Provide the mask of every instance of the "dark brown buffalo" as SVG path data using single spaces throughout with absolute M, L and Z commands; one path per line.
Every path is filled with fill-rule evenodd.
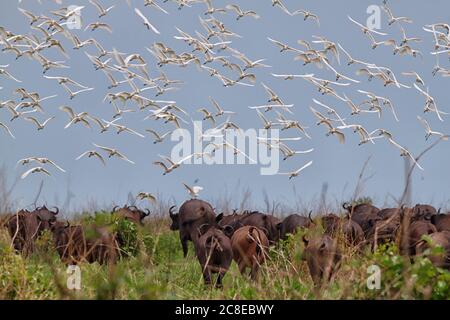
M 125 206 L 121 208 L 117 206 L 114 207 L 112 211 L 113 214 L 121 218 L 123 218 L 135 223 L 138 225 L 143 225 L 143 219 L 149 215 L 151 213 L 150 212 L 147 208 L 145 211 L 140 209 L 135 206 Z
M 310 212 L 308 217 L 303 216 L 296 214 L 294 214 L 290 215 L 283 219 L 283 221 L 277 224 L 277 229 L 279 230 L 280 238 L 284 240 L 286 240 L 287 239 L 289 234 L 293 234 L 300 228 L 306 228 L 310 227 L 313 222 L 311 218 L 311 212 Z
M 364 241 L 364 233 L 360 225 L 356 222 L 350 219 L 338 217 L 338 216 L 333 214 L 329 214 L 322 217 L 322 226 L 323 224 L 325 234 L 335 237 L 342 233 L 344 238 L 347 243 L 353 245 L 357 245 Z
M 448 214 L 437 214 L 433 216 L 432 216 L 430 221 L 436 226 L 437 231 L 450 231 L 450 213 L 446 213 Z
M 373 214 L 377 214 L 380 210 L 380 209 L 372 205 L 367 203 L 363 203 L 355 205 L 351 205 L 347 203 L 345 203 L 341 206 L 349 213 L 347 214 L 355 215 L 359 215 L 363 214 L 364 215 Z
M 51 230 L 53 234 L 54 241 L 55 247 L 60 257 L 62 262 L 72 265 L 88 260 L 87 258 L 88 246 L 83 229 L 82 225 L 71 225 L 67 222 L 58 221 L 51 225 Z
M 62 261 L 68 264 L 76 264 L 82 262 L 105 264 L 114 263 L 117 261 L 119 254 L 119 248 L 116 236 L 108 227 L 101 227 L 94 225 L 87 226 L 77 225 L 71 225 L 67 222 L 58 221 L 52 224 L 51 229 L 54 239 L 55 246 Z
M 242 226 L 254 226 L 265 232 L 268 239 L 271 245 L 280 239 L 279 228 L 276 226 L 281 222 L 280 219 L 271 215 L 264 214 L 257 211 L 251 211 L 253 212 L 245 211 L 242 216 L 231 225 L 235 231 Z
M 415 221 L 424 220 L 429 221 L 432 216 L 436 215 L 437 212 L 435 208 L 429 205 L 417 204 L 412 208 L 407 208 L 403 206 L 399 208 L 386 208 L 381 210 L 378 214 L 384 220 L 388 219 L 394 215 L 399 214 L 403 217 L 407 214 L 409 219 L 411 223 Z
M 432 216 L 436 215 L 437 211 L 434 207 L 430 205 L 420 204 L 416 204 L 413 208 L 413 216 L 412 221 L 423 220 L 430 220 Z
M 334 214 L 328 214 L 326 215 L 321 217 L 320 219 L 323 227 L 326 234 L 333 235 L 337 230 L 341 221 L 340 217 Z
M 92 225 L 86 227 L 85 236 L 88 250 L 86 258 L 89 263 L 97 262 L 100 264 L 115 264 L 119 256 L 119 245 L 117 240 L 117 236 L 111 231 L 109 227 Z
M 26 210 L 21 210 L 15 214 L 11 216 L 7 222 L 7 226 L 8 232 L 11 238 L 11 242 L 15 250 L 21 252 L 25 255 L 31 254 L 34 250 L 34 237 L 37 237 L 38 233 L 38 222 L 37 217 Z
M 396 207 L 398 208 L 385 208 L 381 209 L 378 213 L 378 215 L 382 220 L 386 220 L 392 217 L 393 215 L 400 214 L 400 213 L 403 209 L 404 208 L 400 208 Z
M 229 215 L 224 215 L 222 219 L 220 220 L 219 225 L 219 226 L 223 227 L 228 226 L 235 226 L 237 225 L 239 220 L 243 217 L 243 214 L 239 214 L 236 210 L 233 210 L 233 213 Z
M 222 281 L 231 264 L 233 257 L 230 238 L 220 229 L 209 225 L 205 225 L 200 228 L 198 240 L 196 242 L 195 249 L 197 257 L 201 266 L 204 280 L 207 285 L 211 284 L 211 280 L 212 274 L 218 274 L 215 284 L 218 288 L 222 287 Z
M 397 233 L 400 228 L 400 219 L 397 215 L 395 218 L 389 218 L 385 220 L 376 220 L 369 230 L 366 237 L 373 247 L 380 244 L 391 242 L 395 242 L 397 237 Z
M 380 220 L 380 216 L 378 214 L 380 210 L 376 207 L 372 205 L 368 204 L 359 204 L 353 206 L 344 202 L 343 207 L 347 212 L 347 216 L 352 220 L 356 222 L 362 229 L 366 238 L 371 231 L 372 227 L 375 225 L 376 221 Z
M 244 226 L 236 230 L 231 238 L 231 244 L 233 252 L 233 257 L 237 264 L 241 274 L 245 274 L 246 269 L 250 267 L 250 275 L 252 279 L 257 280 L 259 268 L 266 260 L 267 252 L 269 245 L 269 240 L 264 232 L 256 227 L 252 226 Z
M 305 246 L 304 255 L 304 259 L 306 260 L 311 276 L 316 287 L 320 286 L 324 283 L 330 281 L 339 264 L 341 259 L 341 255 L 337 245 L 337 241 L 328 235 L 321 236 L 317 236 L 310 239 L 303 237 L 303 241 Z
M 44 230 L 50 230 L 50 224 L 56 222 L 56 216 L 59 212 L 58 208 L 54 211 L 49 210 L 46 206 L 36 208 L 33 212 L 25 210 L 21 210 L 14 215 L 12 215 L 7 223 L 8 231 L 12 241 L 13 247 L 17 250 L 21 252 L 26 256 L 34 252 L 35 248 L 35 240 L 41 235 Z
M 406 254 L 413 257 L 416 253 L 416 245 L 420 242 L 423 235 L 429 235 L 433 233 L 437 232 L 436 227 L 428 221 L 418 220 L 420 221 L 415 221 L 410 224 L 409 227 L 405 228 L 403 235 L 401 239 L 402 243 L 401 244 L 401 250 L 402 254 Z
M 427 249 L 432 248 L 436 246 L 441 246 L 444 250 L 444 254 L 431 254 L 427 256 L 435 266 L 443 268 L 450 269 L 450 231 L 440 231 L 442 232 L 437 232 L 429 235 L 432 243 L 428 244 L 426 240 L 422 240 L 417 244 L 416 249 L 417 254 L 423 254 Z
M 224 215 L 217 216 L 217 222 L 214 210 L 210 204 L 202 200 L 196 199 L 192 199 L 183 203 L 177 214 L 172 213 L 172 207 L 169 213 L 172 220 L 171 230 L 179 229 L 180 241 L 181 241 L 184 257 L 186 257 L 188 252 L 188 241 L 192 241 L 195 245 L 198 239 L 198 228 L 205 224 L 215 226 L 217 223 Z

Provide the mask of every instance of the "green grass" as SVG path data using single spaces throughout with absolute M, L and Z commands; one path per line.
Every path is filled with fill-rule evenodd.
M 50 234 L 44 234 L 37 243 L 38 251 L 32 256 L 25 258 L 11 250 L 9 243 L 10 239 L 5 229 L 0 229 L 0 299 L 450 299 L 450 272 L 434 267 L 426 257 L 419 258 L 412 265 L 407 257 L 400 256 L 395 245 L 380 246 L 375 253 L 356 251 L 352 248 L 343 247 L 343 262 L 333 281 L 321 290 L 314 289 L 306 264 L 302 259 L 303 247 L 300 233 L 271 249 L 269 261 L 262 268 L 259 281 L 255 282 L 240 274 L 234 262 L 224 279 L 224 289 L 216 289 L 204 286 L 199 263 L 194 254 L 194 247 L 190 244 L 188 258 L 183 258 L 178 232 L 170 231 L 168 219 L 155 218 L 149 220 L 143 228 L 113 220 L 116 229 L 127 234 L 127 245 L 124 256 L 115 266 L 81 263 L 82 281 L 82 289 L 78 291 L 68 290 L 66 286 L 67 275 L 65 265 L 61 263 L 58 256 L 52 247 L 52 238 Z M 372 264 L 378 265 L 382 272 L 381 290 L 369 290 L 366 285 L 367 269 Z M 110 214 L 99 214 L 94 217 L 81 216 L 81 220 L 99 222 Z

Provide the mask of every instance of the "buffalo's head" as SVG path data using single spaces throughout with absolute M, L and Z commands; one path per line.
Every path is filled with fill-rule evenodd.
M 142 210 L 138 208 L 135 206 L 130 206 L 126 208 L 131 211 L 132 211 L 134 215 L 138 216 L 139 221 L 142 223 L 142 220 L 146 217 L 151 213 L 149 209 Z
M 150 214 L 150 210 L 146 209 L 147 210 L 142 210 L 135 206 L 134 205 L 130 206 L 125 205 L 124 207 L 120 208 L 117 206 L 113 207 L 113 208 L 111 213 L 118 216 L 131 221 L 137 224 L 143 224 L 142 220 L 147 216 Z
M 412 219 L 415 220 L 431 220 L 431 217 L 437 214 L 437 211 L 433 206 L 429 205 L 420 204 L 416 204 L 414 208 L 413 209 L 413 215 Z
M 169 208 L 169 215 L 172 221 L 170 228 L 170 230 L 175 231 L 175 230 L 179 230 L 180 225 L 179 224 L 179 213 L 173 213 L 173 209 L 177 206 L 173 206 Z
M 41 229 L 50 229 L 51 225 L 55 223 L 57 219 L 56 217 L 59 213 L 59 209 L 56 207 L 52 210 L 48 209 L 45 205 L 42 207 L 38 207 L 34 212 L 41 225 Z
M 64 221 L 57 221 L 50 223 L 50 229 L 55 236 L 57 236 L 63 234 L 65 231 L 70 225 L 71 224 L 67 221 L 63 222 Z

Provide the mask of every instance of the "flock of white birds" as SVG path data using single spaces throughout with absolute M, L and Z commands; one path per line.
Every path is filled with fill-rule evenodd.
M 59 111 L 67 115 L 68 121 L 63 129 L 78 125 L 90 128 L 97 126 L 101 134 L 114 129 L 117 134 L 126 133 L 142 138 L 147 136 L 123 123 L 128 113 L 142 112 L 144 119 L 161 120 L 177 129 L 194 121 L 190 113 L 175 102 L 158 98 L 183 86 L 183 81 L 168 78 L 162 69 L 166 64 L 182 67 L 194 65 L 199 72 L 205 72 L 222 83 L 224 87 L 261 85 L 267 95 L 266 104 L 248 107 L 255 112 L 255 128 L 278 128 L 298 133 L 295 137 L 274 139 L 258 137 L 259 142 L 278 149 L 286 160 L 297 154 L 307 154 L 314 150 L 292 150 L 287 141 L 297 141 L 304 138 L 311 139 L 306 127 L 295 118 L 294 105 L 288 103 L 266 84 L 258 81 L 253 69 L 258 68 L 274 69 L 263 59 L 254 60 L 233 47 L 233 39 L 242 37 L 219 19 L 224 15 L 235 16 L 237 30 L 240 19 L 260 19 L 259 14 L 244 5 L 229 4 L 221 8 L 214 6 L 213 0 L 169 0 L 177 3 L 179 11 L 194 6 L 205 6 L 204 16 L 198 18 L 203 31 L 190 34 L 177 27 L 174 38 L 185 43 L 187 51 L 178 53 L 163 42 L 164 36 L 149 18 L 152 9 L 171 15 L 164 7 L 165 0 L 159 4 L 154 0 L 144 0 L 145 11 L 134 8 L 135 16 L 152 33 L 158 35 L 158 40 L 138 53 L 123 53 L 113 48 L 106 48 L 94 37 L 97 32 L 114 32 L 114 26 L 104 22 L 111 10 L 119 10 L 117 4 L 107 7 L 99 0 L 89 0 L 91 5 L 53 10 L 46 15 L 37 14 L 18 7 L 30 29 L 29 33 L 19 34 L 0 25 L 0 42 L 2 55 L 15 55 L 16 60 L 27 57 L 42 65 L 43 78 L 60 86 L 67 92 L 69 101 L 96 89 L 83 85 L 83 80 L 57 75 L 61 71 L 70 67 L 66 62 L 72 50 L 83 50 L 97 71 L 104 73 L 109 90 L 103 100 L 109 102 L 114 113 L 112 119 L 102 119 L 87 111 L 79 112 L 67 105 L 60 106 Z M 316 87 L 319 93 L 335 98 L 336 106 L 327 105 L 317 99 L 312 99 L 311 113 L 317 118 L 317 125 L 323 126 L 327 136 L 335 136 L 340 143 L 345 143 L 348 132 L 359 134 L 360 144 L 373 143 L 378 139 L 385 139 L 405 157 L 409 157 L 418 168 L 423 170 L 415 156 L 399 143 L 391 132 L 382 128 L 368 130 L 357 122 L 356 115 L 382 118 L 391 115 L 398 122 L 396 108 L 390 99 L 368 91 L 356 90 L 364 97 L 362 101 L 352 101 L 342 90 L 364 81 L 378 80 L 386 86 L 393 86 L 400 90 L 416 90 L 423 98 L 424 111 L 429 117 L 418 115 L 417 119 L 423 124 L 426 139 L 435 136 L 441 139 L 448 139 L 447 133 L 433 130 L 429 119 L 435 117 L 437 121 L 444 121 L 448 114 L 440 108 L 420 75 L 414 71 L 402 72 L 403 82 L 390 68 L 359 60 L 341 45 L 322 36 L 312 36 L 312 40 L 299 39 L 296 46 L 268 37 L 267 42 L 279 48 L 280 54 L 288 53 L 304 65 L 312 64 L 329 72 L 329 79 L 318 78 L 313 74 L 285 74 L 271 73 L 274 78 L 286 81 L 300 79 Z M 23 87 L 17 87 L 13 92 L 19 99 L 0 100 L 0 109 L 8 110 L 11 115 L 9 123 L 0 116 L 0 129 L 14 140 L 13 121 L 27 121 L 39 131 L 46 129 L 57 115 L 46 116 L 45 102 L 57 95 L 43 97 L 37 92 L 30 92 Z M 367 47 L 374 50 L 382 46 L 392 47 L 393 55 L 423 57 L 424 53 L 414 49 L 414 44 L 425 39 L 407 36 L 407 25 L 413 23 L 412 19 L 394 15 L 386 0 L 381 5 L 386 14 L 390 28 L 400 28 L 402 38 L 389 38 L 387 33 L 371 29 L 348 15 L 348 22 L 367 36 Z M 439 65 L 440 55 L 450 55 L 450 25 L 443 23 L 431 23 L 422 27 L 434 42 L 434 51 L 430 53 L 438 58 L 432 75 L 450 76 L 450 70 Z M 214 98 L 210 97 L 211 109 L 201 108 L 195 111 L 201 113 L 205 122 L 210 122 L 216 136 L 223 136 L 227 129 L 239 129 L 232 117 L 238 117 L 238 112 L 224 109 Z M 51 175 L 53 170 L 66 171 L 52 160 L 43 157 L 33 156 L 17 161 L 22 165 L 30 165 L 21 176 L 23 180 L 31 174 Z M 129 163 L 135 163 L 116 148 L 93 143 L 94 148 L 76 156 L 76 160 L 93 157 L 105 165 L 108 158 L 116 157 Z M 67 26 L 74 16 L 85 10 L 97 10 L 99 20 L 87 24 L 84 30 L 91 30 L 87 39 L 79 39 Z M 304 9 L 290 10 L 279 0 L 272 0 L 273 10 L 282 10 L 286 15 L 295 16 L 320 27 L 319 16 Z M 164 155 L 152 163 L 162 169 L 164 175 L 174 171 L 191 158 L 212 155 L 206 152 L 192 154 L 176 162 Z M 14 65 L 0 65 L 0 76 L 17 83 L 23 82 L 14 75 Z M 172 131 L 158 132 L 150 127 L 147 131 L 155 144 L 163 143 Z M 229 148 L 248 157 L 241 149 L 226 141 L 220 145 L 211 143 L 211 154 L 219 148 Z M 292 178 L 311 165 L 311 160 L 295 171 L 278 173 Z M 340 67 L 345 64 L 358 66 L 357 79 Z M 50 60 L 45 53 L 51 50 L 56 50 L 65 58 L 57 61 Z M 203 189 L 198 186 L 183 184 L 194 198 Z M 155 201 L 155 197 L 150 193 L 141 192 L 137 198 Z M 149 67 L 154 65 L 158 67 L 159 76 L 150 78 Z M 343 116 L 337 107 L 338 103 L 348 107 L 348 116 Z M 50 70 L 56 75 L 47 75 Z

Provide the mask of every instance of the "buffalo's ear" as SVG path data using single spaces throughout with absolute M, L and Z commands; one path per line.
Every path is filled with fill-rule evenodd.
M 224 234 L 228 237 L 231 238 L 231 236 L 232 236 L 234 232 L 234 228 L 232 226 L 228 225 L 226 225 L 223 229 Z
M 219 223 L 222 219 L 224 215 L 223 212 L 221 213 L 218 215 L 217 215 L 215 219 L 216 223 Z
M 303 235 L 302 240 L 306 248 L 308 246 L 309 242 L 309 240 L 307 236 L 305 235 Z
M 324 242 L 320 245 L 319 250 L 320 251 L 324 251 L 326 247 L 326 243 Z
M 433 215 L 430 217 L 430 221 L 432 224 L 436 224 L 437 220 L 437 215 Z

